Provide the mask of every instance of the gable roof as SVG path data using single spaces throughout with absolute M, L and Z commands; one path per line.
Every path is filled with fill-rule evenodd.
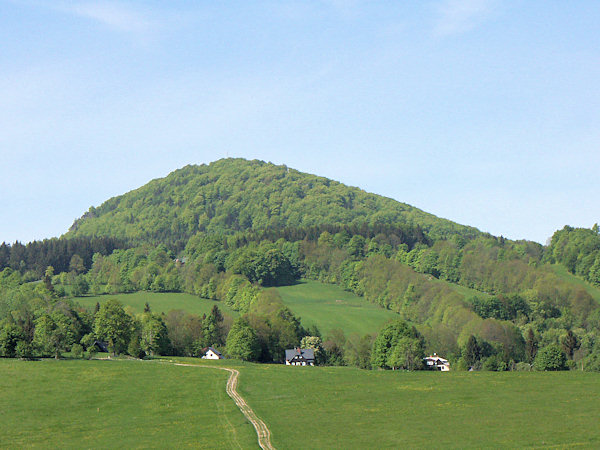
M 307 360 L 315 360 L 314 353 L 314 349 L 301 349 L 297 348 L 293 349 L 285 350 L 285 358 L 288 362 L 295 358 L 303 358 Z
M 219 351 L 212 347 L 208 347 L 205 352 L 206 354 L 209 350 L 211 351 L 217 355 L 219 356 L 223 356 L 222 355 Z
M 435 364 L 448 364 L 448 360 L 445 359 L 440 357 L 436 354 L 434 352 L 434 355 L 423 358 L 425 361 L 429 361 Z

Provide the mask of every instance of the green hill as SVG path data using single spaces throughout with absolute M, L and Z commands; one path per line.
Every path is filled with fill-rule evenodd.
M 175 171 L 164 178 L 154 180 L 136 190 L 108 200 L 98 207 L 93 207 L 73 224 L 66 236 L 108 236 L 165 243 L 185 241 L 197 232 L 228 233 L 239 231 L 307 227 L 325 224 L 344 224 L 358 227 L 370 225 L 402 225 L 410 227 L 419 227 L 434 237 L 441 237 L 459 233 L 469 237 L 479 235 L 478 230 L 436 217 L 412 206 L 325 178 L 257 160 L 223 159 L 207 165 L 191 165 Z

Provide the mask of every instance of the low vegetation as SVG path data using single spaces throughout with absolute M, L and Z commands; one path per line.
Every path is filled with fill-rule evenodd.
M 600 443 L 600 431 L 596 425 L 599 418 L 596 397 L 600 392 L 597 375 L 573 371 L 560 373 L 534 372 L 491 373 L 455 372 L 448 373 L 389 371 L 363 371 L 351 368 L 330 367 L 324 368 L 295 368 L 269 365 L 265 366 L 250 366 L 241 370 L 240 391 L 257 413 L 271 427 L 275 448 L 373 448 L 396 448 L 400 446 L 423 448 L 438 446 L 457 448 L 536 447 L 597 447 Z
M 242 363 L 230 359 L 226 364 L 240 370 L 238 391 L 270 429 L 275 448 L 373 448 L 394 448 L 401 444 L 420 448 L 438 445 L 456 448 L 507 447 L 597 447 L 600 443 L 596 398 L 600 393 L 596 375 L 577 371 L 558 373 L 535 372 L 491 373 L 456 372 L 444 373 L 396 371 L 369 371 L 340 367 L 288 367 L 280 365 Z M 0 359 L 0 409 L 3 414 L 3 432 L 0 436 L 0 447 L 153 447 L 256 448 L 256 434 L 225 392 L 227 372 L 205 368 L 175 366 L 155 361 L 21 361 Z M 188 359 L 184 362 L 205 366 L 218 364 Z
M 181 367 L 153 362 L 108 360 L 78 361 L 24 361 L 0 359 L 0 409 L 2 416 L 1 448 L 171 448 L 175 447 L 214 448 L 256 448 L 256 435 L 254 430 L 224 391 L 228 373 L 218 370 Z

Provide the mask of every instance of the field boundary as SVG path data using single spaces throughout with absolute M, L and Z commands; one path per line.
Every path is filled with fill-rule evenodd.
M 249 421 L 251 422 L 255 429 L 258 437 L 258 445 L 264 450 L 275 450 L 275 448 L 271 442 L 271 432 L 264 422 L 256 414 L 243 398 L 237 391 L 239 371 L 235 369 L 223 367 L 208 366 L 204 366 L 192 364 L 178 363 L 174 363 L 174 365 L 181 366 L 201 368 L 209 368 L 213 369 L 224 370 L 230 373 L 226 387 L 226 392 L 234 401 L 240 410 Z

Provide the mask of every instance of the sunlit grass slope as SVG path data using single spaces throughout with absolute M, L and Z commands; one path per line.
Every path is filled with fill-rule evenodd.
M 142 292 L 135 292 L 137 293 L 81 297 L 74 300 L 89 309 L 93 308 L 98 301 L 101 304 L 111 298 L 116 298 L 125 305 L 130 306 L 134 312 L 139 313 L 143 312 L 146 301 L 150 306 L 152 311 L 158 313 L 178 309 L 184 310 L 190 313 L 201 315 L 210 312 L 215 304 L 224 312 L 232 316 L 237 316 L 238 313 L 229 308 L 225 303 L 201 298 L 190 294 L 182 293 L 164 293 Z
M 292 286 L 277 287 L 284 303 L 298 316 L 302 318 L 302 323 L 305 327 L 316 325 L 322 333 L 326 336 L 329 331 L 335 328 L 340 328 L 347 334 L 356 332 L 362 335 L 377 332 L 383 324 L 390 320 L 399 317 L 394 312 L 379 307 L 352 293 L 348 292 L 337 286 L 311 281 L 305 281 Z
M 555 273 L 560 277 L 566 281 L 573 284 L 578 285 L 584 288 L 595 300 L 600 302 L 600 288 L 594 286 L 586 282 L 580 278 L 570 273 L 564 265 L 556 264 L 552 266 Z
M 571 447 L 596 448 L 600 447 L 600 410 L 596 404 L 600 393 L 600 379 L 597 374 L 577 372 L 546 373 L 542 372 L 461 372 L 439 373 L 429 372 L 369 371 L 339 367 L 298 367 L 267 365 L 253 365 L 241 369 L 239 390 L 256 412 L 271 428 L 275 448 L 430 448 L 434 447 L 477 448 Z
M 0 448 L 21 448 L 25 447 L 58 448 L 257 448 L 255 431 L 225 392 L 228 372 L 207 368 L 188 368 L 153 362 L 129 361 L 57 361 L 49 360 L 30 362 L 1 359 L 0 364 L 0 414 L 2 418 Z

